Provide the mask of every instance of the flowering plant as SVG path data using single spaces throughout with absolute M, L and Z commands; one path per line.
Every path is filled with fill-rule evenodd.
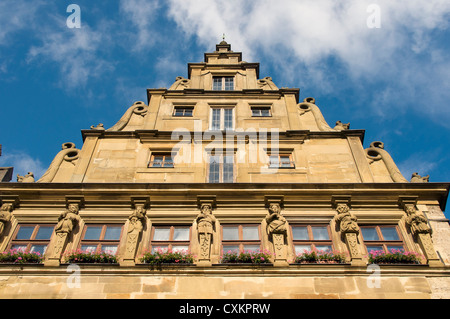
M 297 255 L 293 263 L 298 263 L 302 264 L 309 263 L 319 263 L 336 264 L 345 263 L 345 257 L 343 254 L 336 252 L 317 250 L 315 249 L 310 251 L 306 250 L 304 252 Z
M 25 263 L 41 263 L 43 259 L 43 256 L 38 252 L 24 252 L 23 250 L 15 249 L 11 249 L 11 250 L 0 253 L 0 263 L 18 263 L 22 264 Z
M 65 260 L 69 263 L 117 263 L 117 259 L 116 255 L 109 252 L 96 250 L 96 251 L 85 250 L 77 249 L 78 250 L 70 251 L 65 254 Z
M 141 262 L 147 264 L 156 264 L 179 263 L 192 264 L 194 261 L 194 256 L 185 250 L 181 250 L 173 251 L 171 249 L 167 249 L 163 250 L 158 248 L 153 252 L 149 251 L 144 253 L 140 259 Z
M 221 263 L 250 263 L 255 264 L 270 263 L 271 253 L 267 250 L 252 250 L 240 252 L 235 250 L 235 251 L 229 250 L 221 256 Z
M 369 263 L 382 264 L 396 264 L 400 263 L 415 264 L 421 264 L 420 260 L 422 257 L 419 253 L 412 252 L 394 249 L 392 249 L 387 253 L 383 250 L 374 251 L 370 251 L 368 257 Z

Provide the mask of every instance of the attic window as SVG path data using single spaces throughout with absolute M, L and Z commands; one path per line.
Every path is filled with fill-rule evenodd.
M 271 115 L 271 111 L 269 106 L 254 106 L 256 107 L 251 107 L 252 113 L 252 117 L 270 117 Z
M 158 167 L 163 168 L 161 167 L 169 168 L 173 168 L 174 164 L 172 156 L 170 152 L 166 152 L 168 153 L 154 153 L 151 155 L 151 159 L 148 165 L 148 167 Z
M 234 77 L 232 76 L 214 76 L 213 79 L 213 90 L 234 90 Z
M 189 106 L 176 106 L 175 108 L 174 106 L 173 116 L 176 117 L 192 117 L 193 115 L 193 107 Z

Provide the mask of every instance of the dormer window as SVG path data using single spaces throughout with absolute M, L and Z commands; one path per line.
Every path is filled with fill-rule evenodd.
M 234 90 L 234 77 L 232 76 L 214 76 L 213 79 L 213 90 Z

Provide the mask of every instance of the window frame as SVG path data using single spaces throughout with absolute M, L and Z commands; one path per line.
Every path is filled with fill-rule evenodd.
M 239 252 L 247 251 L 244 249 L 244 245 L 257 245 L 259 246 L 258 250 L 260 250 L 262 245 L 262 240 L 261 225 L 255 223 L 243 224 L 232 223 L 228 224 L 221 224 L 221 251 L 224 253 L 228 251 L 224 247 L 233 245 L 234 246 L 239 246 Z M 247 226 L 257 227 L 258 231 L 258 235 L 259 239 L 255 240 L 243 239 L 243 228 Z M 228 240 L 223 238 L 224 232 L 224 227 L 238 227 L 238 235 L 239 239 L 232 239 Z
M 86 223 L 83 228 L 81 235 L 79 244 L 79 248 L 82 249 L 81 247 L 87 245 L 93 246 L 96 245 L 96 249 L 93 251 L 103 251 L 101 246 L 108 245 L 117 245 L 116 253 L 118 253 L 120 244 L 123 234 L 123 224 L 113 223 Z M 107 240 L 109 239 L 104 239 L 106 232 L 108 226 L 120 227 L 120 234 L 119 239 Z M 102 228 L 100 234 L 99 239 L 84 239 L 87 230 L 89 226 L 93 227 L 97 227 L 101 226 Z
M 292 240 L 293 251 L 295 255 L 302 253 L 303 252 L 296 252 L 295 245 L 310 245 L 310 251 L 316 249 L 316 246 L 321 246 L 323 245 L 330 246 L 332 251 L 334 250 L 334 246 L 332 238 L 332 234 L 331 229 L 329 224 L 309 224 L 295 223 L 290 225 L 290 232 Z M 313 232 L 313 227 L 326 227 L 327 233 L 329 238 L 325 240 L 321 239 L 314 239 Z M 295 239 L 294 234 L 293 227 L 307 227 L 308 239 Z
M 175 105 L 173 109 L 172 116 L 175 117 L 193 117 L 194 106 L 189 106 Z M 177 115 L 177 110 L 182 110 L 182 114 L 181 115 Z M 190 115 L 186 115 L 186 110 L 188 110 L 190 111 Z
M 178 224 L 173 225 L 163 224 L 158 224 L 156 225 L 152 225 L 151 230 L 150 237 L 149 248 L 153 253 L 153 249 L 162 246 L 167 246 L 168 249 L 173 251 L 173 246 L 187 246 L 187 252 L 190 252 L 191 247 L 192 231 L 192 225 Z M 189 232 L 189 236 L 188 240 L 173 240 L 174 231 L 176 227 L 181 228 L 188 228 Z M 153 240 L 156 228 L 169 228 L 169 240 Z
M 150 156 L 150 159 L 147 165 L 148 168 L 174 168 L 174 159 L 171 152 L 152 152 Z M 154 163 L 155 165 L 155 157 L 157 157 L 158 156 L 162 156 L 162 161 L 156 163 L 161 163 L 161 166 L 153 166 Z M 166 157 L 170 157 L 171 161 L 166 162 L 168 163 L 171 163 L 171 166 L 165 166 L 166 161 Z
M 225 75 L 215 75 L 217 76 L 212 76 L 212 90 L 217 91 L 231 91 L 235 90 L 235 76 Z M 231 89 L 227 89 L 227 83 L 226 79 L 232 79 L 232 87 Z M 216 83 L 215 79 L 220 79 L 220 87 L 215 85 L 217 83 L 219 83 L 219 81 L 217 82 Z
M 211 106 L 210 108 L 209 125 L 209 130 L 212 131 L 225 131 L 229 130 L 233 131 L 235 128 L 235 107 L 234 105 L 232 106 Z M 231 127 L 226 128 L 225 125 L 225 110 L 231 110 Z M 213 128 L 213 127 L 215 123 L 213 123 L 214 117 L 214 110 L 220 110 L 219 117 L 219 128 Z
M 12 238 L 8 246 L 11 250 L 14 245 L 21 246 L 26 246 L 24 252 L 29 253 L 32 246 L 42 245 L 46 246 L 43 253 L 40 255 L 44 255 L 53 236 L 54 232 L 55 224 L 51 224 L 45 223 L 42 224 L 38 223 L 19 223 L 16 228 L 11 238 Z M 16 239 L 21 227 L 28 227 L 32 226 L 34 228 L 31 235 L 29 239 Z M 53 229 L 49 239 L 35 239 L 41 227 L 52 227 Z
M 228 153 L 226 149 L 224 149 L 222 153 L 222 154 L 218 155 L 214 154 L 216 153 L 208 152 L 207 168 L 206 174 L 207 178 L 207 183 L 215 184 L 222 183 L 234 183 L 236 178 L 236 161 L 234 149 L 232 152 L 232 156 L 227 154 Z M 211 158 L 213 157 L 219 157 L 219 180 L 217 181 L 211 181 Z M 230 181 L 224 181 L 225 164 L 231 164 L 229 163 L 225 163 L 224 159 L 225 157 L 232 158 L 232 180 Z
M 388 249 L 388 246 L 402 246 L 403 251 L 408 250 L 404 248 L 408 247 L 407 246 L 405 241 L 397 224 L 364 224 L 359 226 L 361 230 L 360 232 L 362 240 L 366 253 L 369 253 L 368 246 L 382 246 L 382 250 L 385 252 L 390 252 L 390 249 Z M 399 239 L 397 240 L 385 240 L 381 230 L 383 228 L 395 228 L 396 232 Z M 365 228 L 375 228 L 376 232 L 378 236 L 378 240 L 370 240 L 364 239 L 363 231 L 361 231 Z
M 295 162 L 293 159 L 293 154 L 291 153 L 285 153 L 281 152 L 276 155 L 268 153 L 269 159 L 268 167 L 270 168 L 279 169 L 290 169 L 295 168 Z M 282 160 L 281 162 L 281 157 L 288 157 L 289 161 L 289 166 L 282 166 L 283 162 Z M 272 157 L 273 157 L 276 156 L 278 157 L 278 166 L 276 162 L 272 162 Z
M 254 105 L 256 106 L 251 106 L 252 117 L 256 117 L 258 118 L 262 117 L 263 118 L 268 117 L 272 117 L 272 111 L 270 106 L 258 106 Z M 263 115 L 261 111 L 263 110 L 268 110 L 268 115 Z M 253 112 L 258 110 L 259 112 L 260 110 L 259 115 L 257 113 L 255 116 L 255 112 Z

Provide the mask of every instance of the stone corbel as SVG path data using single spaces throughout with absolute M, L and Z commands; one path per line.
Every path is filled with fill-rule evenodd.
M 336 210 L 337 214 L 334 218 L 335 223 L 337 228 L 341 233 L 342 239 L 346 244 L 350 255 L 351 261 L 352 266 L 365 266 L 362 255 L 361 251 L 361 247 L 358 241 L 358 237 L 360 229 L 357 223 L 357 218 L 350 212 L 351 204 L 351 196 L 332 196 L 332 202 L 333 208 Z
M 149 206 L 150 200 L 148 197 L 133 197 L 131 200 L 134 210 L 128 219 L 127 235 L 124 256 L 120 263 L 121 266 L 134 266 L 135 264 L 136 253 L 138 248 L 140 238 L 143 230 L 146 224 L 146 216 L 147 210 Z
M 440 267 L 444 266 L 444 265 L 437 254 L 433 244 L 432 237 L 432 230 L 428 223 L 428 221 L 425 216 L 416 209 L 416 198 L 408 198 L 400 197 L 399 200 L 399 204 L 401 208 L 405 211 L 406 215 L 405 221 L 409 228 L 414 238 L 419 244 L 427 260 L 428 265 L 431 267 Z

